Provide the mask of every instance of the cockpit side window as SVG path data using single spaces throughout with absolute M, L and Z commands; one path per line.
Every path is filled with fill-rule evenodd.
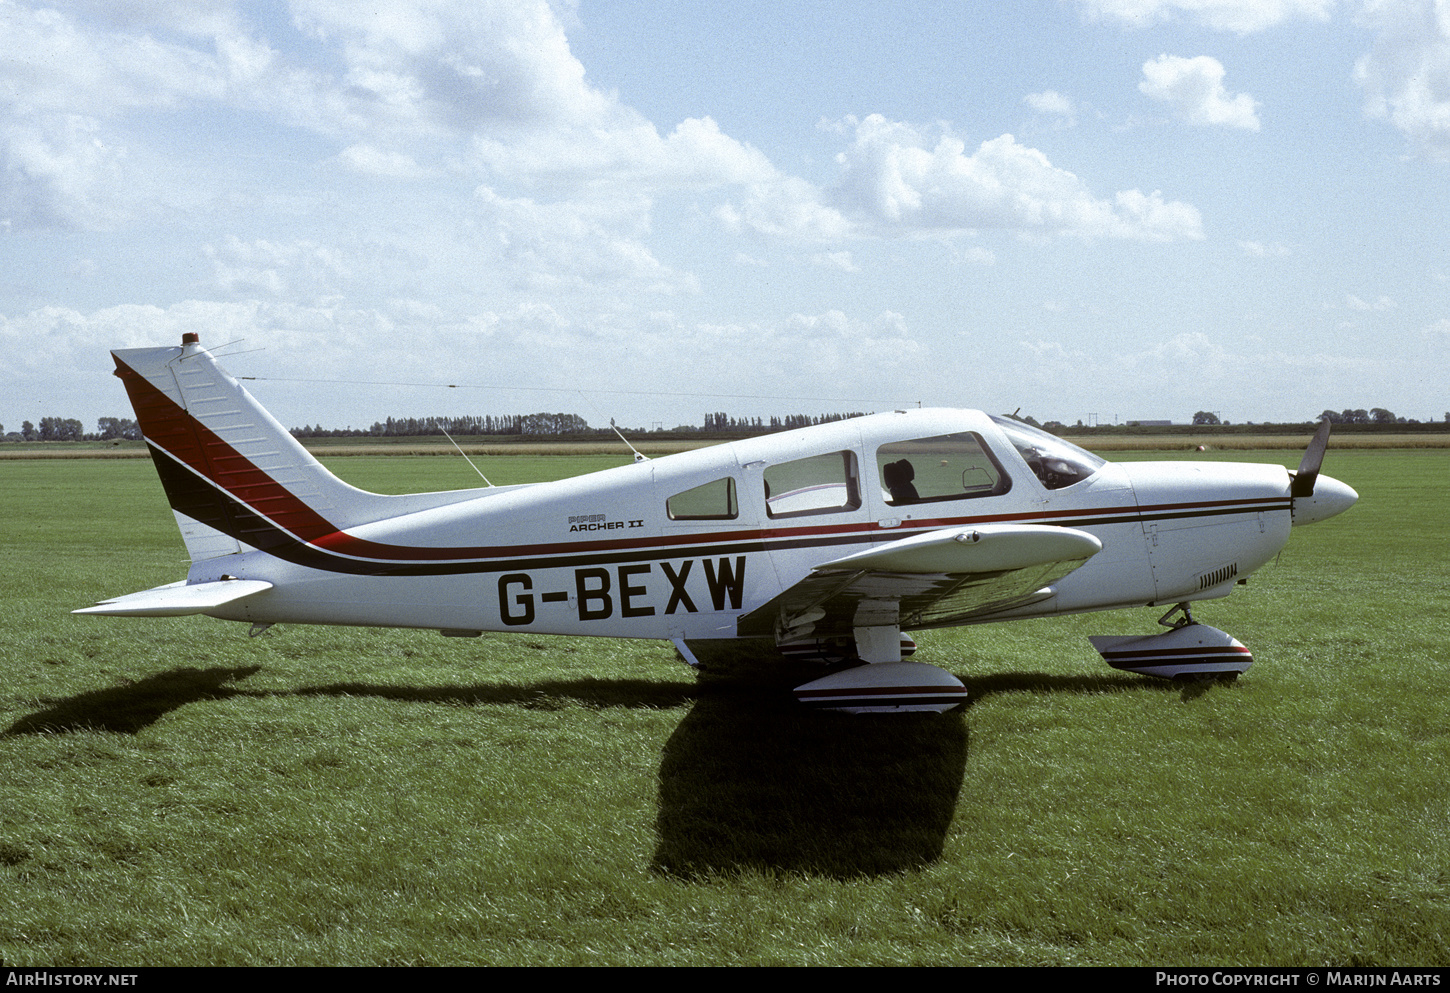
M 989 415 L 1013 444 L 1029 467 L 1047 489 L 1053 490 L 1067 487 L 1086 479 L 1104 465 L 1106 461 L 1081 448 L 1038 428 L 1000 415 Z
M 735 520 L 739 515 L 735 481 L 732 477 L 724 477 L 676 494 L 666 500 L 667 517 L 672 520 Z
M 763 473 L 767 512 L 770 519 L 851 511 L 859 508 L 861 504 L 855 455 L 848 451 L 840 451 L 768 466 Z
M 876 458 L 882 487 L 887 504 L 892 506 L 999 495 L 1008 491 L 1011 481 L 978 435 L 969 431 L 892 443 L 878 447 Z

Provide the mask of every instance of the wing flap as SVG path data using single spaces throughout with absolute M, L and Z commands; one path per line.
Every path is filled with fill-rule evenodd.
M 225 604 L 271 589 L 274 584 L 258 580 L 225 579 L 223 580 L 189 585 L 183 581 L 102 601 L 91 607 L 74 610 L 73 614 L 88 614 L 110 616 L 141 616 L 164 617 L 200 614 Z
M 1005 524 L 940 529 L 860 552 L 816 566 L 807 577 L 738 620 L 737 631 L 741 636 L 775 636 L 778 640 L 845 635 L 860 627 L 886 624 L 913 629 L 951 624 L 1050 597 L 1048 588 L 1103 548 L 1099 539 L 1084 531 L 1054 526 Z

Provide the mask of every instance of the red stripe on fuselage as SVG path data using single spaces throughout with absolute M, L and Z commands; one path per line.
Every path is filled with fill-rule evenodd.
M 182 464 L 300 542 L 330 554 L 381 562 L 446 562 L 475 561 L 523 556 L 678 548 L 686 555 L 691 546 L 749 542 L 771 543 L 888 540 L 936 529 L 977 524 L 1038 522 L 1085 523 L 1135 520 L 1145 516 L 1188 516 L 1289 509 L 1289 498 L 1201 501 L 1140 507 L 1136 505 L 915 520 L 904 526 L 885 528 L 874 522 L 749 529 L 645 538 L 518 545 L 438 548 L 394 545 L 358 538 L 343 531 L 280 484 L 117 357 L 118 374 L 125 385 L 145 438 Z

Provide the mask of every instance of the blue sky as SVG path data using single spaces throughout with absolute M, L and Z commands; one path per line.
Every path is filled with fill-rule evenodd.
M 931 3 L 455 0 L 211 2 L 199 0 L 0 1 L 0 424 L 129 414 L 107 349 L 173 343 L 195 330 L 287 425 L 364 426 L 387 416 L 575 410 L 594 424 L 700 423 L 706 410 L 746 415 L 938 405 L 1024 411 L 1044 420 L 1188 419 L 1204 408 L 1231 420 L 1308 420 L 1326 408 L 1381 406 L 1424 421 L 1450 411 L 1450 230 L 1445 222 L 1450 146 L 1450 5 L 1424 0 L 1053 0 Z

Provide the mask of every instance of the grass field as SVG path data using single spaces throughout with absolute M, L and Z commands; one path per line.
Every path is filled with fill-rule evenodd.
M 147 460 L 4 461 L 0 468 L 5 517 L 0 593 L 0 958 L 7 964 L 973 964 L 1450 965 L 1450 810 L 1443 778 L 1450 749 L 1448 452 L 1331 450 L 1325 470 L 1359 489 L 1361 503 L 1343 516 L 1296 532 L 1283 555 L 1231 596 L 1194 612 L 1250 645 L 1257 664 L 1234 685 L 1188 688 L 1108 670 L 1086 642 L 1086 633 L 1151 633 L 1158 609 L 924 633 L 918 657 L 957 672 L 973 696 L 959 713 L 875 718 L 801 712 L 787 694 L 799 672 L 750 665 L 696 677 L 662 644 L 501 635 L 461 641 L 423 632 L 280 627 L 252 640 L 243 626 L 204 619 L 130 620 L 70 616 L 70 608 L 183 577 L 186 555 Z M 351 483 L 388 492 L 475 485 L 460 459 L 355 456 L 333 463 Z M 554 477 L 623 462 L 616 455 L 495 458 L 480 466 L 496 484 Z M 1295 464 L 1297 451 L 1197 455 Z

